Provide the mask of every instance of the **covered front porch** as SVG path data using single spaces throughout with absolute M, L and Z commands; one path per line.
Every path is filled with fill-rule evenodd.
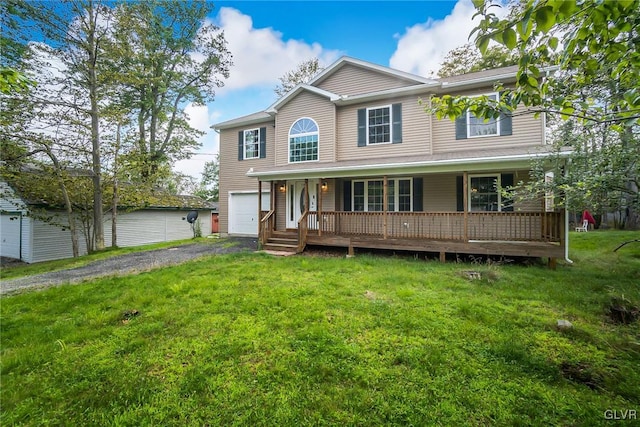
M 468 173 L 463 173 L 457 181 L 461 186 L 458 203 L 462 210 L 428 210 L 437 202 L 423 203 L 422 197 L 430 192 L 423 187 L 434 185 L 447 186 L 452 177 L 427 177 L 424 182 L 413 177 L 398 179 L 389 176 L 377 177 L 369 182 L 379 182 L 382 188 L 378 206 L 370 200 L 364 206 L 358 202 L 353 178 L 333 179 L 307 179 L 259 181 L 260 202 L 264 191 L 269 188 L 270 204 L 264 208 L 260 203 L 259 242 L 266 249 L 302 252 L 307 245 L 345 247 L 350 254 L 357 248 L 386 249 L 437 253 L 444 262 L 447 254 L 465 254 L 548 258 L 552 265 L 565 254 L 565 222 L 564 211 L 546 211 L 543 200 L 537 206 L 522 206 L 527 209 L 484 211 L 470 211 L 470 195 L 474 193 L 466 185 L 470 182 Z M 411 199 L 402 210 L 402 179 L 410 191 Z M 366 212 L 367 208 L 380 209 Z M 446 203 L 438 204 L 446 208 Z

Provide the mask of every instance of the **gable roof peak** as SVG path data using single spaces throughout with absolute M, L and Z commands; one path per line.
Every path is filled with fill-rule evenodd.
M 327 78 L 346 65 L 350 65 L 371 70 L 418 83 L 436 83 L 438 80 L 426 78 L 415 74 L 402 71 L 389 67 L 380 65 L 363 60 L 347 56 L 343 56 L 330 65 L 308 82 L 308 85 L 314 86 Z

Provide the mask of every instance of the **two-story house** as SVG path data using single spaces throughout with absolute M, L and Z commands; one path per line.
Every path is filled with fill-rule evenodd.
M 430 79 L 343 56 L 306 84 L 299 85 L 264 111 L 214 125 L 220 133 L 220 230 L 222 234 L 258 236 L 265 248 L 302 251 L 307 244 L 359 248 L 379 248 L 439 253 L 442 260 L 449 253 L 544 257 L 552 261 L 566 256 L 566 219 L 564 211 L 545 209 L 544 199 L 517 204 L 505 198 L 500 189 L 529 178 L 532 157 L 550 154 L 545 142 L 545 121 L 530 114 L 515 114 L 490 121 L 479 119 L 468 113 L 454 122 L 448 119 L 440 120 L 426 113 L 418 101 L 428 102 L 431 94 L 500 95 L 493 90 L 496 81 L 506 85 L 514 82 L 517 68 L 511 67 L 441 79 Z

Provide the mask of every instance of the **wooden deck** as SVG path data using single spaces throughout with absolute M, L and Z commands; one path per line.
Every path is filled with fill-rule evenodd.
M 345 247 L 351 252 L 356 248 L 400 250 L 438 253 L 443 261 L 447 253 L 484 255 L 537 257 L 553 259 L 564 257 L 564 212 L 346 212 L 332 211 L 328 212 L 306 212 L 301 216 L 297 230 L 293 230 L 297 236 L 297 251 L 302 252 L 306 244 L 322 246 Z M 273 212 L 264 212 L 261 224 L 261 242 L 267 243 L 274 227 Z

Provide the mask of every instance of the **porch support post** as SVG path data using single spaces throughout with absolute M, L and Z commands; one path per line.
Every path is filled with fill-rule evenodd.
M 259 220 L 261 220 L 262 206 L 262 181 L 260 180 L 258 180 L 258 216 Z
M 262 221 L 262 181 L 258 179 L 258 234 L 258 241 L 260 242 L 262 240 L 263 232 L 261 219 Z
M 387 222 L 388 200 L 388 179 L 386 174 L 383 178 L 383 239 L 387 239 L 388 232 L 387 229 Z
M 317 214 L 318 228 L 317 233 L 318 231 L 318 237 L 322 235 L 323 222 L 322 213 L 322 196 L 323 190 L 322 186 L 323 180 L 322 178 L 319 182 L 318 189 L 318 197 Z
M 305 210 L 307 211 L 311 210 L 309 208 L 309 186 L 308 179 L 305 179 Z
M 464 221 L 463 238 L 466 243 L 468 240 L 468 205 L 469 207 L 468 200 L 468 172 L 464 171 L 463 174 L 463 209 Z
M 277 186 L 275 181 L 270 181 L 270 204 L 271 210 L 275 211 L 276 209 L 276 194 Z M 276 220 L 272 221 L 273 226 L 271 231 L 274 231 L 276 226 Z

